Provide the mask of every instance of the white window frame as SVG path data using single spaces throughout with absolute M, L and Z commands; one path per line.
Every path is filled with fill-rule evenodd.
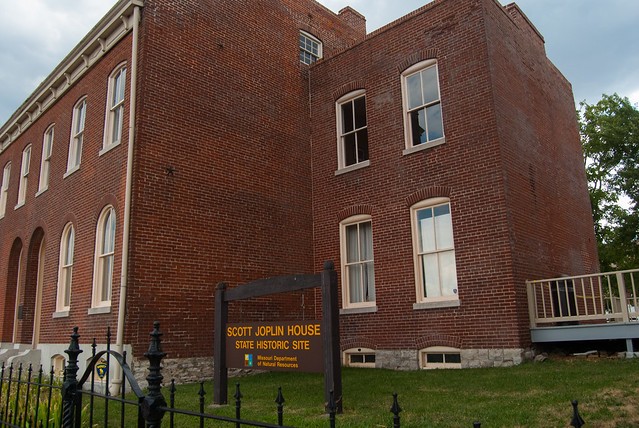
M 343 173 L 371 165 L 370 164 L 369 155 L 369 144 L 367 124 L 366 94 L 366 90 L 356 90 L 338 99 L 336 103 L 336 125 L 338 164 L 338 170 L 336 174 Z M 354 164 L 347 165 L 346 145 L 346 138 L 354 137 L 356 159 Z M 358 127 L 356 122 L 355 105 L 355 101 L 364 98 L 364 118 L 365 122 L 363 126 Z M 353 129 L 346 131 L 344 129 L 345 124 L 344 117 L 344 108 L 347 104 L 351 104 L 352 108 L 352 123 Z M 358 150 L 357 150 L 362 133 L 365 133 L 366 154 L 359 160 Z
M 82 151 L 84 139 L 87 105 L 87 98 L 85 97 L 76 103 L 76 104 L 73 108 L 73 114 L 71 128 L 67 168 L 67 172 L 65 173 L 65 177 L 79 169 L 81 162 Z
M 26 201 L 27 192 L 28 188 L 28 179 L 30 171 L 30 166 L 32 146 L 30 145 L 26 146 L 22 153 L 21 170 L 19 186 L 18 193 L 18 198 L 17 202 L 16 209 L 24 205 Z
M 7 162 L 3 168 L 3 172 L 2 181 L 0 189 L 0 219 L 4 217 L 6 212 L 6 208 L 8 196 L 8 191 L 10 180 L 11 162 Z
M 103 209 L 97 224 L 93 282 L 92 307 L 89 311 L 89 314 L 102 313 L 104 308 L 110 309 L 113 286 L 115 255 L 116 231 L 116 213 L 114 207 L 110 205 Z
M 452 210 L 449 198 L 432 198 L 414 204 L 410 209 L 413 249 L 414 265 L 414 269 L 416 284 L 417 303 L 414 305 L 414 309 L 424 309 L 434 307 L 439 307 L 460 306 L 459 298 L 457 272 L 455 255 L 454 236 L 454 232 L 452 222 Z M 434 239 L 436 248 L 431 250 L 420 250 L 420 226 L 418 222 L 418 213 L 424 210 L 430 209 L 434 210 L 443 206 L 447 206 L 450 219 L 450 235 L 446 241 L 450 242 L 450 245 L 439 244 L 438 234 L 435 230 L 435 220 L 433 220 L 433 231 L 435 235 Z M 432 256 L 437 255 L 437 268 L 439 283 L 439 295 L 431 296 L 427 296 L 424 283 L 424 278 L 422 260 L 423 256 Z M 451 294 L 446 295 L 443 291 L 440 256 L 446 253 L 449 257 L 452 252 L 453 262 L 452 267 L 454 275 L 454 283 Z
M 461 358 L 461 353 L 459 349 L 445 346 L 433 346 L 419 350 L 419 364 L 420 368 L 425 370 L 438 369 L 462 369 Z M 443 362 L 427 362 L 428 356 L 434 354 L 442 356 Z M 447 357 L 453 359 L 459 359 L 459 362 L 446 362 Z
M 404 155 L 419 151 L 445 143 L 445 135 L 443 123 L 443 113 L 441 109 L 441 94 L 439 80 L 439 73 L 437 60 L 432 59 L 420 62 L 410 67 L 403 72 L 401 76 L 401 81 L 404 117 L 405 145 Z M 426 131 L 427 141 L 420 144 L 413 144 L 411 113 L 434 107 L 439 105 L 441 136 L 431 139 L 428 136 L 428 128 Z M 422 99 L 420 104 L 411 107 L 409 104 L 409 87 L 408 80 L 419 73 L 420 74 L 432 69 L 435 73 L 437 86 L 437 97 L 433 100 L 425 101 Z
M 323 45 L 321 41 L 316 37 L 307 32 L 301 30 L 299 34 L 299 39 L 300 61 L 304 64 L 309 65 L 315 62 L 323 57 Z
M 49 182 L 50 168 L 50 161 L 52 154 L 55 126 L 51 125 L 45 132 L 43 138 L 43 144 L 41 161 L 38 193 L 36 195 L 40 194 L 48 189 Z
M 56 306 L 56 313 L 55 317 L 68 315 L 70 304 L 72 284 L 72 279 L 74 259 L 75 235 L 75 231 L 72 223 L 68 223 L 63 230 L 60 244 L 59 267 Z
M 340 222 L 340 253 L 341 261 L 342 291 L 343 309 L 370 308 L 376 308 L 375 291 L 373 242 L 372 219 L 370 215 L 355 215 Z M 360 302 L 352 302 L 349 268 L 365 268 L 367 265 L 372 265 L 372 299 L 368 301 L 365 295 L 368 290 L 361 288 L 361 292 L 364 300 Z M 361 254 L 359 228 L 363 223 L 369 223 L 371 228 L 371 234 L 370 241 L 371 245 L 370 252 L 370 258 L 362 259 Z M 351 226 L 356 226 L 358 238 L 358 261 L 348 261 L 348 242 L 347 229 Z M 359 284 L 363 287 L 365 284 Z
M 105 123 L 103 148 L 100 152 L 100 155 L 116 146 L 120 145 L 122 138 L 124 125 L 124 107 L 126 83 L 126 64 L 120 64 L 111 75 L 108 80 L 107 99 L 105 118 Z
M 342 354 L 343 356 L 343 365 L 349 367 L 371 368 L 375 368 L 377 366 L 375 365 L 376 355 L 375 350 L 368 348 L 353 348 L 345 350 Z M 364 362 L 354 362 L 352 356 L 361 356 Z M 373 362 L 370 360 L 372 355 Z M 366 361 L 367 359 L 370 361 Z

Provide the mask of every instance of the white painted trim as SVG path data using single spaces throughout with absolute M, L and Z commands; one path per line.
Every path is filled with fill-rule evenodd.
M 144 7 L 144 0 L 120 0 L 113 7 L 35 90 L 31 95 L 0 129 L 0 141 L 4 141 L 1 152 L 3 151 L 46 111 L 96 63 L 133 29 L 129 22 L 132 18 L 134 7 Z

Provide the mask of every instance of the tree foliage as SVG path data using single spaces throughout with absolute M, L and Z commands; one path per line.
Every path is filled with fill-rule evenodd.
M 580 130 L 585 159 L 585 164 L 598 244 L 600 262 L 602 270 L 619 270 L 639 267 L 639 110 L 626 98 L 614 95 L 603 95 L 601 100 L 592 106 L 582 101 L 580 113 Z

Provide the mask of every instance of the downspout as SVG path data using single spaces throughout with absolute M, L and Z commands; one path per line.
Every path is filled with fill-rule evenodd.
M 124 348 L 125 313 L 126 309 L 129 248 L 131 215 L 131 205 L 133 181 L 133 162 L 135 135 L 136 117 L 136 105 L 138 46 L 140 11 L 140 6 L 135 6 L 133 13 L 133 28 L 131 62 L 131 74 L 128 139 L 129 143 L 128 145 L 126 179 L 123 234 L 121 281 L 118 310 L 117 330 L 116 337 L 115 350 L 122 355 Z M 118 363 L 114 367 L 114 379 L 111 392 L 116 394 L 120 392 L 120 385 L 122 382 L 122 372 Z

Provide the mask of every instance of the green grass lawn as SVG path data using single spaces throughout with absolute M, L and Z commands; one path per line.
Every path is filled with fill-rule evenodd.
M 377 428 L 393 426 L 393 416 L 390 410 L 394 392 L 398 394 L 402 427 L 472 427 L 475 421 L 481 422 L 483 428 L 502 427 L 569 427 L 572 416 L 571 400 L 578 399 L 580 413 L 587 427 L 618 428 L 639 427 L 639 359 L 630 360 L 601 358 L 585 359 L 561 358 L 507 368 L 419 371 L 395 371 L 376 369 L 343 369 L 344 413 L 337 415 L 336 427 L 356 427 Z M 302 428 L 329 427 L 329 418 L 324 412 L 323 375 L 302 373 L 270 372 L 229 379 L 229 405 L 213 406 L 213 386 L 211 382 L 204 383 L 205 413 L 235 418 L 235 384 L 239 381 L 242 395 L 241 418 L 273 424 L 277 422 L 276 403 L 277 389 L 281 387 L 285 400 L 283 424 Z M 200 384 L 177 385 L 175 408 L 183 410 L 198 411 Z M 121 404 L 110 402 L 108 426 L 119 426 Z M 175 415 L 175 427 L 199 427 L 197 418 Z M 104 400 L 96 397 L 94 421 L 103 426 Z M 125 426 L 135 426 L 137 413 L 134 406 L 126 405 Z M 83 397 L 83 426 L 88 426 L 88 396 Z M 208 420 L 203 426 L 210 427 L 235 426 Z M 169 387 L 163 387 L 162 392 L 168 403 L 170 397 Z M 169 414 L 163 418 L 163 427 L 169 427 Z
M 598 359 L 551 359 L 541 363 L 528 363 L 509 368 L 422 371 L 394 371 L 375 369 L 343 369 L 344 413 L 337 416 L 337 427 L 392 427 L 393 416 L 390 412 L 393 392 L 397 392 L 400 406 L 403 410 L 400 414 L 402 427 L 472 427 L 475 420 L 481 422 L 483 427 L 568 427 L 572 416 L 571 400 L 578 399 L 580 412 L 588 427 L 639 427 L 639 360 Z M 271 372 L 229 379 L 229 406 L 211 406 L 213 392 L 212 383 L 205 384 L 207 412 L 230 417 L 235 415 L 234 397 L 235 383 L 239 381 L 242 394 L 242 418 L 270 423 L 277 423 L 276 404 L 277 388 L 281 386 L 285 400 L 284 421 L 286 425 L 300 427 L 329 427 L 329 421 L 324 413 L 323 376 L 314 374 Z M 177 386 L 176 407 L 197 410 L 199 385 Z M 187 421 L 176 419 L 180 426 L 197 426 L 196 420 Z M 164 387 L 163 392 L 168 402 L 169 390 Z

